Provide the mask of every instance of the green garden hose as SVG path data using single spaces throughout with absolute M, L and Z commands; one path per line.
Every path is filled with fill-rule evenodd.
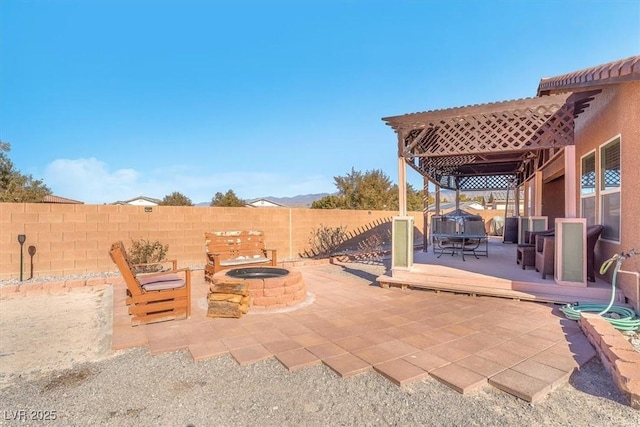
M 609 304 L 584 303 L 568 304 L 562 307 L 561 310 L 569 320 L 578 320 L 583 312 L 595 312 L 606 320 L 617 329 L 623 331 L 637 331 L 640 327 L 640 320 L 633 309 L 625 307 L 613 305 L 615 297 L 615 290 L 618 270 L 624 260 L 636 254 L 635 250 L 633 249 L 627 253 L 616 254 L 602 264 L 600 270 L 600 274 L 604 274 L 610 267 L 614 261 L 616 262 L 613 273 L 612 284 L 612 292 Z

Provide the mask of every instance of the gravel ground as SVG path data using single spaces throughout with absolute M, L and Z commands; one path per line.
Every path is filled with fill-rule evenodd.
M 127 351 L 114 358 L 95 363 L 84 363 L 69 370 L 53 372 L 34 380 L 19 380 L 1 392 L 4 425 L 43 425 L 42 421 L 11 421 L 11 415 L 23 410 L 27 416 L 54 414 L 57 419 L 47 424 L 86 426 L 90 425 L 123 426 L 157 425 L 162 426 L 254 426 L 481 426 L 640 426 L 640 413 L 623 404 L 625 398 L 609 391 L 616 389 L 598 361 L 590 362 L 565 385 L 554 391 L 543 401 L 533 405 L 489 387 L 464 396 L 431 379 L 400 388 L 373 372 L 342 380 L 324 365 L 290 373 L 274 359 L 247 366 L 240 366 L 229 356 L 196 363 L 183 351 L 154 356 L 149 356 L 144 348 Z
M 7 332 L 0 335 L 0 365 L 6 372 L 11 358 L 19 370 L 4 373 L 0 391 L 0 425 L 141 426 L 392 426 L 640 426 L 640 412 L 629 407 L 625 396 L 618 392 L 610 376 L 596 358 L 572 376 L 569 383 L 556 389 L 540 402 L 533 405 L 489 386 L 464 396 L 431 378 L 400 388 L 373 371 L 344 380 L 324 365 L 290 372 L 275 359 L 241 367 L 229 355 L 196 363 L 185 350 L 151 357 L 146 348 L 115 352 L 103 348 L 104 334 L 92 333 L 104 329 L 111 308 L 103 303 L 110 296 L 107 290 L 105 295 L 68 294 L 62 298 L 79 298 L 83 304 L 74 307 L 72 318 L 55 310 L 65 311 L 65 304 L 52 303 L 47 314 L 57 321 L 11 322 L 13 336 L 32 335 L 62 340 L 61 330 L 72 336 L 80 334 L 93 341 L 65 341 L 64 352 L 44 339 L 36 350 L 42 362 L 34 371 L 23 370 L 14 353 L 25 354 L 25 350 L 7 348 Z M 373 263 L 344 271 L 332 269 L 333 274 L 355 274 L 367 282 L 384 267 Z M 11 309 L 32 300 L 24 297 L 23 301 L 2 300 L 2 312 Z M 81 326 L 77 320 L 80 315 L 89 316 Z M 0 320 L 12 319 L 1 314 Z M 69 366 L 64 360 L 76 361 Z

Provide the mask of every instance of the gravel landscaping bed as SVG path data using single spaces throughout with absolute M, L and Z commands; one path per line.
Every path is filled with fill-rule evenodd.
M 410 426 L 488 426 L 555 425 L 636 426 L 640 424 L 640 412 L 624 405 L 624 397 L 611 391 L 616 389 L 598 361 L 592 361 L 572 377 L 570 383 L 556 390 L 540 403 L 533 405 L 490 387 L 463 396 L 432 379 L 400 388 L 373 371 L 343 380 L 324 365 L 289 373 L 276 359 L 241 367 L 229 356 L 195 363 L 185 351 L 149 356 L 144 348 L 121 352 L 117 357 L 95 363 L 83 363 L 69 370 L 52 372 L 32 380 L 18 379 L 0 394 L 5 415 L 24 410 L 29 415 L 37 412 L 55 414 L 56 420 L 49 424 L 72 425 L 138 426 L 142 425 L 181 426 L 375 426 L 383 425 Z M 5 425 L 41 425 L 42 422 L 13 422 L 4 418 Z

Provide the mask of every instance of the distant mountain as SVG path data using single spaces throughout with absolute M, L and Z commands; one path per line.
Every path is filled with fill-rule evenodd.
M 310 207 L 313 202 L 331 194 L 327 193 L 319 193 L 317 194 L 298 195 L 291 197 L 274 197 L 270 196 L 264 197 L 260 197 L 257 199 L 265 199 L 290 207 Z
M 291 197 L 276 197 L 268 196 L 264 197 L 260 197 L 250 200 L 264 199 L 269 200 L 274 202 L 288 207 L 297 208 L 301 208 L 310 207 L 313 202 L 331 194 L 329 193 L 319 193 L 315 194 L 298 195 Z M 206 207 L 210 205 L 210 202 L 203 202 L 195 204 L 195 206 L 202 206 Z

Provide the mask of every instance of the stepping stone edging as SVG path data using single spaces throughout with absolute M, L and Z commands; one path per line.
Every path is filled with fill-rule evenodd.
M 632 408 L 640 410 L 640 353 L 636 352 L 628 341 L 610 323 L 600 316 L 589 313 L 582 313 L 579 323 L 581 329 L 595 349 L 606 370 L 610 372 L 618 389 L 629 397 L 629 403 Z

